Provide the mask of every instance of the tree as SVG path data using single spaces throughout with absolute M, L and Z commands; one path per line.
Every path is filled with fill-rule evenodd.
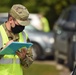
M 10 9 L 12 5 L 17 3 L 18 4 L 24 4 L 22 5 L 26 6 L 30 13 L 43 13 L 48 20 L 50 25 L 50 27 L 52 30 L 54 23 L 57 19 L 61 13 L 63 9 L 69 6 L 74 4 L 75 5 L 76 4 L 76 0 L 14 0 L 16 1 L 12 0 L 0 0 L 0 12 L 6 12 L 10 10 L 8 9 Z

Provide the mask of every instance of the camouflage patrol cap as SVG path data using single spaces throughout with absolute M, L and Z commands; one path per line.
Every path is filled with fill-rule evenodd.
M 20 25 L 24 26 L 29 25 L 29 20 L 28 19 L 29 13 L 27 9 L 27 8 L 20 4 L 16 4 L 14 5 L 13 5 L 9 13 L 10 13 L 11 16 L 15 18 Z

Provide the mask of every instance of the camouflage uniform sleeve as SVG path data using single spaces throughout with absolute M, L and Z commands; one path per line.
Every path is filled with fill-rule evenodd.
M 23 60 L 20 60 L 22 66 L 25 67 L 25 68 L 30 66 L 33 62 L 33 58 L 32 51 L 32 47 L 28 49 L 25 57 Z

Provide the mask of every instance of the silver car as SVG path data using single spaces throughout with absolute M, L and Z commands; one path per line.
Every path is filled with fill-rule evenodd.
M 43 59 L 48 56 L 54 55 L 54 51 L 53 47 L 54 41 L 54 33 L 52 31 L 47 33 L 46 33 L 42 31 L 37 30 L 34 26 L 30 25 L 28 26 L 27 27 L 26 25 L 25 30 L 28 34 L 31 41 L 34 45 L 33 44 L 33 49 L 34 59 Z

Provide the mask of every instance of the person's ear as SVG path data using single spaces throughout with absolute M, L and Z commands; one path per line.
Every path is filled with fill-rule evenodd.
M 13 18 L 11 17 L 10 16 L 8 20 L 11 24 L 13 22 Z
M 13 27 L 15 27 L 15 23 L 14 22 L 13 17 L 9 17 L 8 22 L 9 20 L 10 25 Z

